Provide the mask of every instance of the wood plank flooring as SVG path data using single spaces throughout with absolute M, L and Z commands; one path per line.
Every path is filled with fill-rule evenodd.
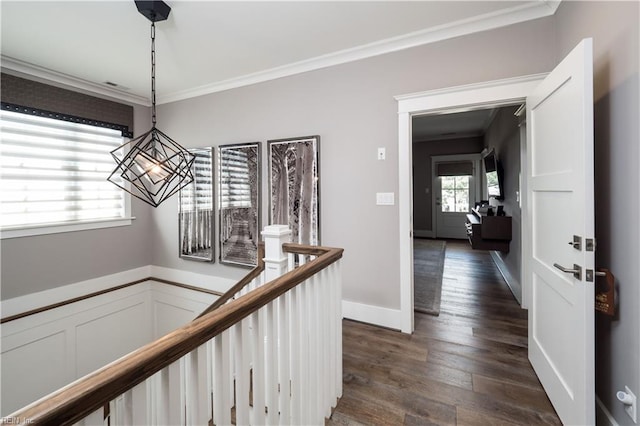
M 448 240 L 447 245 L 443 284 L 441 312 L 439 317 L 416 313 L 414 334 L 410 335 L 348 320 L 343 323 L 343 352 L 344 386 L 343 395 L 327 425 L 512 425 L 517 424 L 540 425 L 561 425 L 527 358 L 527 312 L 519 307 L 487 252 L 472 250 L 466 241 Z

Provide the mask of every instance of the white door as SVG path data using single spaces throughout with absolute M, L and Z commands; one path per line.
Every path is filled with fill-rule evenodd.
M 458 155 L 454 156 L 437 156 L 432 163 L 434 200 L 435 238 L 443 238 L 466 239 L 467 235 L 465 226 L 466 216 L 474 205 L 476 198 L 478 162 L 478 155 Z M 442 176 L 438 176 L 438 169 L 442 166 L 448 166 L 454 165 L 452 172 Z M 470 171 L 455 173 L 457 164 L 470 164 Z
M 527 228 L 530 244 L 530 268 L 527 279 L 531 289 L 529 312 L 529 358 L 563 424 L 580 425 L 595 424 L 594 333 L 594 284 L 587 279 L 587 270 L 594 271 L 594 247 L 587 247 L 587 240 L 594 239 L 593 109 L 592 68 L 592 39 L 585 39 L 548 76 L 527 99 L 527 117 L 529 152 L 528 171 L 528 193 L 530 220 Z M 580 245 L 573 245 L 575 236 L 580 239 Z M 581 271 L 578 273 L 564 272 L 560 269 Z

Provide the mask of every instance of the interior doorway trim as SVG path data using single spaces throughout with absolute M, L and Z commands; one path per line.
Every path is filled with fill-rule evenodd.
M 457 112 L 501 106 L 522 102 L 547 74 L 532 75 L 505 79 L 396 96 L 395 98 L 398 103 L 398 125 L 399 191 L 398 195 L 399 217 L 400 295 L 401 332 L 412 333 L 414 329 L 413 258 L 413 244 L 412 149 L 412 119 L 414 115 Z M 522 210 L 523 224 L 527 219 L 526 208 Z M 527 244 L 523 240 L 523 248 Z M 523 264 L 523 270 L 527 267 Z M 523 249 L 523 259 L 525 254 Z

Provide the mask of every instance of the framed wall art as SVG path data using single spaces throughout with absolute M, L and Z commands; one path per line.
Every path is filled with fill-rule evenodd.
M 179 256 L 185 259 L 214 262 L 214 194 L 213 171 L 213 148 L 199 148 L 189 150 L 195 157 L 192 167 L 192 171 L 194 178 L 193 182 L 181 189 L 179 196 Z
M 260 216 L 261 192 L 260 165 L 261 151 L 259 142 L 242 144 L 222 145 L 219 148 L 219 225 L 220 263 L 253 267 L 257 264 L 257 249 L 260 238 Z
M 320 245 L 319 210 L 319 136 L 309 136 L 296 138 L 273 140 L 268 141 L 269 195 L 270 195 L 269 218 L 270 224 L 288 225 L 292 232 L 292 242 L 308 245 Z

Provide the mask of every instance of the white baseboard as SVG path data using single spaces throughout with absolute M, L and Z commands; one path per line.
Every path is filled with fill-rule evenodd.
M 522 286 L 518 279 L 515 278 L 510 272 L 507 266 L 504 262 L 502 258 L 494 251 L 490 251 L 490 255 L 511 291 L 521 307 L 522 307 Z
M 430 238 L 434 238 L 434 231 L 432 230 L 415 230 L 413 231 L 414 237 Z
M 596 394 L 596 424 L 600 426 L 620 426 L 615 419 Z
M 4 300 L 0 303 L 0 310 L 3 318 L 11 316 L 50 305 L 104 290 L 120 285 L 144 279 L 150 277 L 150 266 L 141 267 L 84 281 L 54 288 L 10 299 Z
M 401 330 L 401 310 L 392 309 L 343 300 L 342 303 L 342 307 L 343 317 L 349 319 L 389 328 L 399 330 Z

